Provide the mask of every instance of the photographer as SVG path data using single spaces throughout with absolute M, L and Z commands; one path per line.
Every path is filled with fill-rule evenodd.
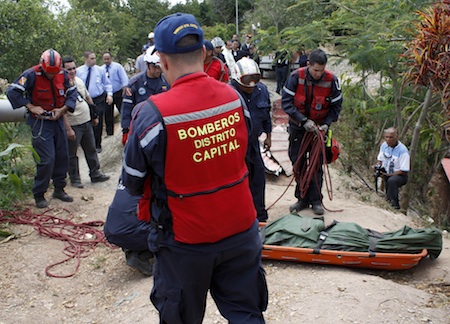
M 381 146 L 377 159 L 377 163 L 374 167 L 375 170 L 374 177 L 383 176 L 386 184 L 386 199 L 394 209 L 400 209 L 398 196 L 399 188 L 407 183 L 410 166 L 410 155 L 408 150 L 405 145 L 398 140 L 398 134 L 397 129 L 391 127 L 384 131 L 384 137 L 385 141 Z

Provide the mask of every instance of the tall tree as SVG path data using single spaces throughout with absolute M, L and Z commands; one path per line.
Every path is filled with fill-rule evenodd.
M 410 149 L 411 159 L 411 163 L 410 178 L 414 176 L 416 161 L 415 159 L 419 145 L 419 139 L 422 128 L 431 104 L 432 93 L 435 92 L 441 95 L 443 111 L 449 116 L 450 84 L 450 53 L 449 49 L 450 39 L 450 0 L 444 0 L 423 11 L 418 13 L 420 20 L 415 25 L 417 29 L 417 33 L 412 41 L 407 44 L 407 50 L 403 56 L 407 59 L 406 64 L 409 68 L 407 74 L 407 80 L 411 81 L 417 89 L 420 86 L 428 89 L 426 99 L 422 107 L 421 116 L 415 125 L 413 137 Z M 406 206 L 408 206 L 411 192 L 411 182 L 407 186 L 405 201 Z
M 45 49 L 52 48 L 59 50 L 59 39 L 54 35 L 58 35 L 59 27 L 58 22 L 54 19 L 54 15 L 49 9 L 47 5 L 38 0 L 24 0 L 18 1 L 4 0 L 0 0 L 0 77 L 8 79 L 10 82 L 14 79 L 25 69 L 33 65 L 38 64 L 40 56 Z

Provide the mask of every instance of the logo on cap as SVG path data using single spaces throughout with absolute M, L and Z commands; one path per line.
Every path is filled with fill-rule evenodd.
M 179 33 L 182 29 L 191 27 L 197 29 L 198 29 L 198 26 L 195 24 L 192 23 L 188 24 L 184 24 L 175 29 L 173 34 L 175 35 Z

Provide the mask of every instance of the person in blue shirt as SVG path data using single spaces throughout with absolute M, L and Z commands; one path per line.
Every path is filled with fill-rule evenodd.
M 123 93 L 129 81 L 126 71 L 122 65 L 112 60 L 112 56 L 110 52 L 105 52 L 102 57 L 103 59 L 103 63 L 102 67 L 105 71 L 107 78 L 109 78 L 112 87 L 113 97 L 113 104 L 109 105 L 108 106 L 107 114 L 112 114 L 114 119 L 114 104 L 120 112 L 123 97 Z M 112 131 L 115 130 L 113 126 Z M 113 135 L 113 131 L 111 134 L 107 135 Z
M 135 69 L 136 73 L 144 72 L 146 69 L 145 60 L 144 62 L 144 57 L 149 46 L 148 44 L 144 44 L 141 49 L 142 53 L 136 58 L 135 63 Z
M 265 149 L 270 149 L 271 145 L 271 138 L 272 124 L 270 112 L 271 108 L 270 95 L 268 89 L 263 83 L 259 82 L 261 76 L 259 68 L 256 62 L 248 57 L 244 57 L 236 63 L 231 84 L 240 94 L 244 98 L 251 116 L 252 124 L 252 130 L 249 139 L 249 144 L 247 154 L 247 164 L 249 171 L 250 187 L 258 219 L 261 223 L 267 221 L 268 217 L 267 211 L 265 207 L 265 169 L 261 154 L 259 138 L 264 132 L 266 136 L 263 144 Z
M 385 142 L 381 144 L 376 164 L 385 170 L 379 173 L 385 178 L 386 188 L 386 199 L 394 209 L 400 209 L 398 194 L 399 194 L 399 188 L 407 183 L 408 179 L 408 173 L 410 169 L 410 155 L 408 150 L 405 145 L 398 140 L 398 132 L 396 128 L 390 127 L 384 131 L 384 136 Z
M 108 106 L 113 103 L 113 92 L 110 80 L 107 78 L 105 70 L 96 64 L 96 54 L 92 51 L 86 51 L 84 54 L 84 62 L 85 64 L 77 68 L 76 74 L 85 84 L 90 96 L 97 107 L 99 122 L 94 128 L 94 133 L 97 153 L 101 153 L 102 149 L 101 145 L 103 126 L 103 120 L 105 119 L 107 134 L 113 134 L 113 117 L 111 114 L 107 114 Z
M 132 110 L 135 105 L 149 98 L 151 95 L 167 91 L 170 87 L 163 75 L 160 65 L 160 57 L 156 54 L 152 54 L 154 47 L 150 47 L 144 57 L 144 59 L 147 65 L 147 70 L 136 75 L 131 79 L 125 91 L 124 97 L 121 110 L 121 123 L 123 135 L 121 140 L 124 146 L 128 137 Z

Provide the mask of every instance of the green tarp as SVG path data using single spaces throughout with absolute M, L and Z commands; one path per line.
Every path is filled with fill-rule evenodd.
M 430 258 L 434 259 L 438 257 L 442 249 L 442 236 L 440 230 L 435 228 L 415 229 L 405 226 L 396 231 L 390 232 L 377 232 L 369 229 L 365 229 L 355 223 L 343 222 L 334 222 L 326 228 L 322 217 L 318 218 L 314 218 L 293 214 L 289 214 L 267 225 L 263 231 L 265 236 L 263 240 L 265 245 L 272 245 L 333 250 L 367 252 L 398 253 L 408 253 L 412 254 L 419 253 L 424 249 L 428 250 Z

